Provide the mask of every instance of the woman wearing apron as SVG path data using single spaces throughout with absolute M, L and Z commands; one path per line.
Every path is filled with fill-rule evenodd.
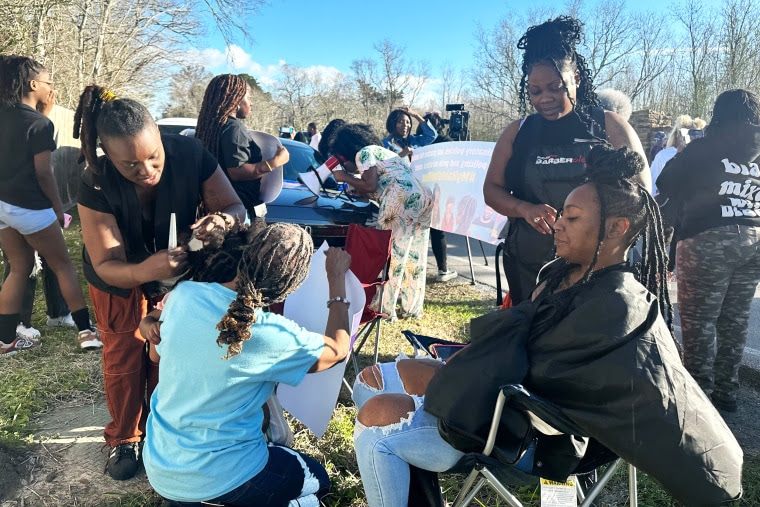
M 485 203 L 501 214 L 509 217 L 509 230 L 504 250 L 504 267 L 513 304 L 527 299 L 535 287 L 538 271 L 553 255 L 553 224 L 568 193 L 582 181 L 586 158 L 593 145 L 607 142 L 616 147 L 628 146 L 646 159 L 641 143 L 632 127 L 617 114 L 601 110 L 585 59 L 574 49 L 582 36 L 582 24 L 574 18 L 562 16 L 528 29 L 518 43 L 518 48 L 523 50 L 522 77 L 520 85 L 521 108 L 525 111 L 529 101 L 536 113 L 508 125 L 497 141 L 484 184 Z M 639 176 L 639 181 L 648 191 L 652 187 L 647 167 Z

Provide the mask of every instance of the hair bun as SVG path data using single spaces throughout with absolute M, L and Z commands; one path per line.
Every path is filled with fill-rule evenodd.
M 531 26 L 520 39 L 517 45 L 518 49 L 525 50 L 539 42 L 543 45 L 561 45 L 569 43 L 574 50 L 576 44 L 580 42 L 583 31 L 583 24 L 578 20 L 572 17 L 562 15 L 538 25 Z
M 627 147 L 616 149 L 606 145 L 600 145 L 593 147 L 587 158 L 586 175 L 589 181 L 601 183 L 614 183 L 623 180 L 631 180 L 642 171 L 644 170 L 644 165 L 642 157 L 638 153 L 631 150 Z

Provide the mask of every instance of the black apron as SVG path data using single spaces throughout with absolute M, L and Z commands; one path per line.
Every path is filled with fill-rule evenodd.
M 583 182 L 587 157 L 592 147 L 601 143 L 604 138 L 604 113 L 600 108 L 597 114 L 591 114 L 598 128 L 590 130 L 602 130 L 601 139 L 586 129 L 577 117 L 557 120 L 557 122 L 567 121 L 566 142 L 544 143 L 542 127 L 547 122 L 536 115 L 529 117 L 521 127 L 521 132 L 526 129 L 522 137 L 519 132 L 514 144 L 526 143 L 524 153 L 516 162 L 520 167 L 508 174 L 507 180 L 519 178 L 519 184 L 514 186 L 513 193 L 522 200 L 536 204 L 547 204 L 559 211 L 569 193 Z M 539 233 L 522 218 L 511 216 L 504 249 L 504 268 L 513 305 L 529 298 L 536 285 L 536 278 L 540 268 L 554 257 L 553 235 Z

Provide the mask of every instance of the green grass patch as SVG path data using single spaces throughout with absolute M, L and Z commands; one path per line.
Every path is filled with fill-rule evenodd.
M 0 448 L 21 454 L 34 441 L 34 417 L 64 401 L 90 403 L 103 397 L 100 354 L 83 352 L 77 347 L 75 331 L 45 327 L 45 305 L 40 288 L 36 300 L 33 325 L 43 332 L 43 345 L 39 349 L 21 353 L 0 362 L 0 376 L 3 380 L 3 387 L 0 391 Z M 424 316 L 418 320 L 382 323 L 379 350 L 381 360 L 393 360 L 400 352 L 411 356 L 413 349 L 400 333 L 407 329 L 422 334 L 460 341 L 468 340 L 469 320 L 494 309 L 493 291 L 484 291 L 465 283 L 428 283 Z M 318 440 L 297 421 L 291 421 L 296 437 L 293 447 L 314 457 L 326 467 L 332 483 L 332 490 L 325 504 L 332 507 L 356 507 L 366 505 L 353 446 L 353 430 L 357 411 L 344 388 L 325 436 Z M 760 456 L 746 456 L 744 471 L 744 498 L 735 505 L 742 506 L 760 505 Z M 638 497 L 640 506 L 680 506 L 654 481 L 645 474 L 639 473 Z M 101 498 L 90 498 L 88 505 L 123 506 L 161 506 L 159 495 L 149 493 L 121 495 L 108 493 Z M 626 505 L 628 500 L 626 467 L 622 467 L 615 475 L 600 500 L 604 506 Z M 81 277 L 81 236 L 78 218 L 74 209 L 74 224 L 64 232 L 72 259 Z M 464 479 L 463 475 L 441 474 L 441 483 L 447 499 L 452 501 Z M 540 506 L 540 491 L 537 486 L 526 486 L 513 490 L 526 506 Z M 478 496 L 476 505 L 489 506 L 506 505 L 491 490 L 484 490 Z M 360 368 L 371 363 L 374 347 L 374 334 L 359 356 Z M 354 376 L 353 368 L 349 362 L 349 378 Z M 86 284 L 82 278 L 82 286 L 87 298 Z

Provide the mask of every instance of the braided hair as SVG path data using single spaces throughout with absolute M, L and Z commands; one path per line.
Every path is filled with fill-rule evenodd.
M 541 24 L 530 27 L 518 41 L 517 48 L 523 50 L 522 63 L 522 74 L 519 91 L 520 114 L 526 115 L 528 110 L 527 80 L 533 66 L 541 64 L 548 64 L 556 70 L 567 93 L 568 87 L 562 76 L 562 71 L 570 70 L 579 72 L 579 81 L 575 99 L 568 97 L 573 105 L 573 111 L 590 130 L 595 123 L 590 114 L 591 106 L 601 107 L 600 102 L 595 92 L 592 78 L 585 58 L 576 51 L 576 45 L 582 40 L 583 26 L 579 20 L 568 16 L 559 16 Z
M 205 91 L 203 100 L 198 119 L 195 137 L 199 139 L 206 148 L 218 159 L 219 155 L 219 143 L 222 127 L 226 124 L 228 117 L 234 115 L 239 104 L 247 94 L 248 84 L 242 77 L 231 74 L 222 74 L 212 78 Z
M 605 233 L 606 217 L 611 216 L 628 218 L 630 225 L 626 238 L 628 248 L 634 245 L 638 238 L 642 238 L 642 259 L 636 271 L 636 279 L 658 298 L 661 313 L 672 330 L 673 312 L 667 288 L 667 250 L 665 246 L 663 225 L 658 205 L 648 191 L 634 180 L 638 173 L 645 169 L 643 160 L 639 154 L 626 147 L 615 149 L 605 146 L 597 146 L 592 149 L 588 156 L 586 172 L 587 182 L 595 186 L 599 200 L 600 212 L 600 227 L 596 250 L 592 261 L 587 271 L 581 279 L 580 283 L 588 282 L 594 269 Z
M 82 93 L 74 116 L 74 138 L 80 139 L 81 145 L 81 152 L 78 162 L 86 161 L 88 166 L 96 174 L 98 170 L 97 161 L 97 141 L 112 138 L 129 138 L 134 137 L 148 127 L 157 128 L 150 113 L 145 106 L 134 100 L 126 98 L 117 98 L 115 94 L 106 88 L 96 85 L 88 85 Z
M 0 55 L 0 109 L 7 109 L 13 107 L 22 100 L 23 97 L 31 91 L 30 85 L 30 81 L 34 80 L 47 70 L 42 64 L 31 58 L 15 55 Z
M 237 268 L 237 297 L 231 304 L 226 314 L 216 326 L 220 332 L 217 342 L 219 346 L 228 345 L 227 354 L 222 358 L 229 359 L 241 352 L 243 342 L 251 338 L 251 326 L 255 321 L 255 313 L 256 309 L 282 301 L 299 287 L 306 278 L 313 253 L 313 244 L 310 236 L 305 230 L 295 225 L 282 223 L 275 223 L 264 228 L 253 237 L 242 252 Z

